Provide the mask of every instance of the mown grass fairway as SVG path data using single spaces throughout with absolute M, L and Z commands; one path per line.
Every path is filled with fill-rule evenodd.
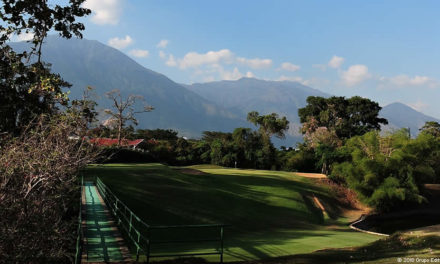
M 314 183 L 312 179 L 301 177 L 288 172 L 230 169 L 205 165 L 188 167 L 186 172 L 197 169 L 196 173 L 184 173 L 160 164 L 112 164 L 103 166 L 91 166 L 87 171 L 88 175 L 99 176 L 115 193 L 123 201 L 138 215 L 148 223 L 153 225 L 222 223 L 231 225 L 225 232 L 225 261 L 261 259 L 280 256 L 309 253 L 318 249 L 358 246 L 377 240 L 379 237 L 353 231 L 348 228 L 348 219 L 343 217 L 339 203 L 330 189 Z M 313 200 L 316 196 L 325 208 L 325 213 L 314 204 Z M 216 261 L 217 257 L 209 258 Z

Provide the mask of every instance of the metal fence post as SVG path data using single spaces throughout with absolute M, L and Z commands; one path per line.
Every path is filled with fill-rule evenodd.
M 132 218 L 133 214 L 131 211 L 130 213 L 129 228 L 129 234 L 131 234 L 132 224 Z
M 147 257 L 146 255 L 147 259 L 147 264 L 149 264 L 150 256 L 150 238 L 151 240 L 150 228 L 148 228 L 147 231 L 147 253 L 146 251 Z
M 220 263 L 223 263 L 223 259 L 224 243 L 224 228 L 225 227 L 221 226 L 220 233 L 221 244 L 220 259 Z
M 136 230 L 137 232 L 138 237 L 137 238 L 137 243 L 136 247 L 137 245 L 136 259 L 137 263 L 139 261 L 139 257 L 140 241 L 140 232 Z

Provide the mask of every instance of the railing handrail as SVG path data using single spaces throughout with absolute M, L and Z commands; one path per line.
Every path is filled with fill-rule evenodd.
M 209 224 L 187 225 L 161 225 L 156 226 L 150 225 L 145 222 L 139 217 L 124 203 L 111 191 L 109 187 L 105 185 L 99 177 L 96 177 L 96 184 L 97 188 L 104 200 L 109 206 L 114 216 L 118 218 L 117 224 L 121 225 L 136 248 L 136 261 L 139 261 L 139 254 L 141 250 L 146 255 L 148 264 L 151 257 L 155 257 L 201 255 L 212 255 L 216 254 L 220 255 L 220 262 L 223 263 L 223 240 L 224 242 L 223 229 L 228 225 L 220 224 Z M 159 229 L 181 229 L 184 228 L 220 228 L 220 234 L 218 238 L 208 239 L 200 240 L 202 239 L 195 240 L 153 241 L 150 236 L 150 230 Z M 220 242 L 220 248 L 213 252 L 200 253 L 198 252 L 181 254 L 163 255 L 150 255 L 150 245 L 155 244 L 190 243 L 201 242 L 205 241 Z M 146 235 L 142 234 L 145 233 L 133 224 L 135 219 L 146 231 Z M 146 243 L 146 248 L 143 248 L 141 240 Z M 125 221 L 128 226 L 128 228 L 124 223 Z M 123 217 L 121 221 L 120 215 Z M 120 217 L 118 214 L 119 211 Z
M 81 175 L 80 195 L 80 202 L 78 218 L 77 237 L 76 245 L 75 264 L 80 264 L 81 262 L 83 241 L 82 222 L 82 201 L 83 181 L 83 175 Z

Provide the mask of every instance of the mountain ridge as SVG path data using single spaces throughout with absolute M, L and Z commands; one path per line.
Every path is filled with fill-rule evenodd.
M 110 107 L 110 101 L 105 99 L 103 95 L 110 90 L 119 89 L 124 96 L 131 94 L 139 94 L 145 97 L 147 102 L 156 108 L 153 112 L 138 116 L 139 122 L 139 128 L 154 128 L 175 129 L 183 136 L 198 138 L 204 130 L 229 132 L 238 127 L 254 127 L 246 119 L 247 113 L 251 111 L 257 111 L 261 114 L 268 114 L 274 112 L 282 116 L 286 116 L 291 123 L 287 140 L 279 140 L 274 138 L 275 145 L 291 146 L 296 142 L 302 142 L 302 136 L 299 131 L 300 124 L 297 113 L 298 108 L 305 107 L 307 96 L 319 96 L 328 97 L 332 95 L 293 81 L 278 81 L 262 80 L 254 78 L 242 78 L 238 80 L 226 80 L 206 83 L 178 84 L 163 74 L 151 70 L 141 65 L 120 51 L 94 40 L 78 39 L 65 40 L 51 35 L 43 46 L 43 59 L 52 64 L 52 71 L 60 74 L 67 81 L 73 84 L 71 91 L 71 98 L 80 98 L 85 87 L 92 86 L 101 97 L 97 100 L 101 109 Z M 440 121 L 439 119 L 428 116 L 402 103 L 393 103 L 383 107 L 380 115 L 388 119 L 390 123 L 387 129 L 409 127 L 413 135 L 417 134 L 419 128 L 427 121 Z M 28 48 L 30 43 L 20 42 L 11 44 L 15 49 L 22 50 Z
M 58 73 L 67 81 L 73 85 L 71 89 L 71 98 L 80 98 L 85 87 L 90 86 L 95 87 L 95 93 L 101 96 L 97 100 L 100 108 L 110 108 L 110 101 L 103 97 L 105 93 L 114 89 L 120 89 L 123 96 L 130 94 L 138 94 L 144 96 L 147 103 L 156 108 L 153 112 L 137 116 L 141 128 L 153 128 L 176 129 L 182 136 L 199 137 L 202 131 L 209 130 L 229 131 L 236 127 L 243 126 L 247 123 L 234 113 L 203 98 L 199 95 L 174 82 L 164 75 L 153 71 L 142 66 L 118 50 L 94 40 L 77 39 L 65 40 L 51 35 L 43 46 L 43 60 L 52 63 L 52 71 Z M 21 42 L 14 44 L 14 48 L 25 49 L 30 44 Z

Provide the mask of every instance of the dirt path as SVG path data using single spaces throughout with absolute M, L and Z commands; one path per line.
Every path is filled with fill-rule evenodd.
M 314 178 L 321 179 L 326 178 L 328 177 L 324 174 L 314 173 L 306 173 L 298 172 L 294 172 L 293 174 L 304 177 L 310 178 Z

